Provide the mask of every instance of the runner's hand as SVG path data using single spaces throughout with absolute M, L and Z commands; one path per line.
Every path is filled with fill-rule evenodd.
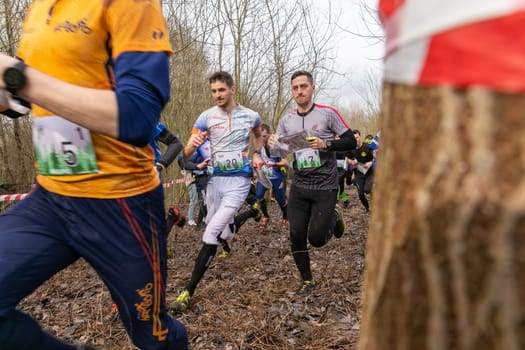
M 267 143 L 270 149 L 273 148 L 274 144 L 279 140 L 279 135 L 275 134 L 271 134 L 268 139 Z
M 261 168 L 264 163 L 264 162 L 261 157 L 260 154 L 256 153 L 254 153 L 252 160 L 252 166 L 257 170 Z
M 311 148 L 316 149 L 323 150 L 327 148 L 326 142 L 323 140 L 317 137 L 311 137 L 311 139 L 307 139 L 308 145 Z

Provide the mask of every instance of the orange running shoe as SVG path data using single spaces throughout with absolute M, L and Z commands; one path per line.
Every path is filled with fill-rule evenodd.
M 270 220 L 270 218 L 268 217 L 263 217 L 261 220 L 259 227 L 261 230 L 265 230 L 269 224 Z
M 116 304 L 114 302 L 111 307 L 111 310 L 103 317 L 101 321 L 96 322 L 96 324 L 100 326 L 101 325 L 110 323 L 118 318 L 118 309 Z
M 174 206 L 169 206 L 168 209 L 168 217 L 172 216 L 175 219 L 174 224 L 178 226 L 178 227 L 182 227 L 186 224 L 187 220 L 186 216 L 180 213 L 180 211 L 178 207 Z

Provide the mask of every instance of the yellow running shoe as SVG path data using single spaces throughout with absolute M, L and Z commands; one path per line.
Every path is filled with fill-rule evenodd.
M 298 291 L 296 292 L 296 296 L 299 297 L 306 297 L 310 295 L 315 287 L 315 281 L 313 280 L 304 280 L 302 284 Z
M 231 253 L 225 250 L 222 250 L 220 254 L 218 256 L 219 258 L 224 259 L 229 257 Z
M 338 204 L 335 208 L 336 222 L 334 231 L 334 235 L 336 238 L 340 238 L 346 230 L 346 226 L 344 221 L 343 214 L 342 210 Z
M 261 220 L 262 214 L 261 210 L 261 206 L 259 202 L 255 202 L 251 207 L 256 212 L 253 218 L 256 222 L 259 222 Z
M 185 290 L 180 293 L 175 302 L 175 303 L 172 304 L 171 308 L 173 312 L 177 314 L 180 313 L 184 312 L 187 308 L 191 300 L 191 297 L 189 291 Z

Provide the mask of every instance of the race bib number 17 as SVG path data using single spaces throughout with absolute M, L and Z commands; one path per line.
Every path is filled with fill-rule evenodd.
M 40 174 L 56 176 L 63 175 L 73 175 L 97 173 L 98 167 L 91 137 L 89 130 L 57 116 L 51 116 L 47 117 L 33 118 L 33 140 Z

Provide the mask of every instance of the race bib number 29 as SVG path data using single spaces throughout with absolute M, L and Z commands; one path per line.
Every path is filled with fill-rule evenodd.
M 33 118 L 33 141 L 39 166 L 39 173 L 45 175 L 59 176 L 60 175 L 73 175 L 97 173 L 98 167 L 91 137 L 89 130 L 79 126 L 60 117 L 54 116 L 48 117 Z

